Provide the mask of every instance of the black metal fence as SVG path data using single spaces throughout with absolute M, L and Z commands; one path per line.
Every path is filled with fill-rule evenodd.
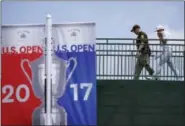
M 136 49 L 135 40 L 137 39 L 115 38 L 97 38 L 96 48 L 97 56 L 97 79 L 105 80 L 108 79 L 112 79 L 117 80 L 115 79 L 124 80 L 129 80 L 133 79 L 134 70 L 135 68 L 136 58 Z M 177 69 L 179 74 L 178 79 L 180 80 L 184 80 L 184 39 L 170 39 L 169 42 L 168 46 L 172 47 L 173 53 L 172 60 L 175 65 L 175 69 Z M 150 47 L 152 51 L 152 55 L 150 59 L 150 64 L 155 71 L 158 66 L 159 59 L 155 60 L 154 56 L 161 52 L 161 48 L 159 44 L 159 40 L 155 39 L 149 39 Z M 174 74 L 170 68 L 165 64 L 162 69 L 160 77 L 160 80 L 176 80 Z M 146 70 L 144 68 L 141 74 L 140 79 L 141 80 L 145 80 L 145 77 L 149 75 L 148 74 Z

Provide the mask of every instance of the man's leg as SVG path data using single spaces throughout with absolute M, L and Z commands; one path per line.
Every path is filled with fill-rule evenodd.
M 179 73 L 177 69 L 176 70 L 175 66 L 172 61 L 170 57 L 167 61 L 167 64 L 171 69 L 173 71 L 176 78 L 178 81 L 178 73 Z
M 152 76 L 154 72 L 155 71 L 151 68 L 150 63 L 150 58 L 148 54 L 144 55 L 143 59 L 144 57 L 143 62 L 144 66 L 147 71 L 148 71 L 149 75 L 151 75 Z
M 157 66 L 156 73 L 155 71 L 154 76 L 158 78 L 161 72 L 162 67 L 167 61 L 168 57 L 166 53 L 162 54 L 164 55 L 161 55 L 159 62 Z
M 169 50 L 168 53 L 167 62 L 166 60 L 168 67 L 170 67 L 172 71 L 173 71 L 175 76 L 177 80 L 179 80 L 178 75 L 179 75 L 179 71 L 176 69 L 174 64 L 171 59 L 172 55 L 172 50 Z
M 139 57 L 136 62 L 134 76 L 134 80 L 139 80 L 139 77 L 141 72 L 143 68 L 143 66 L 140 62 L 140 57 Z

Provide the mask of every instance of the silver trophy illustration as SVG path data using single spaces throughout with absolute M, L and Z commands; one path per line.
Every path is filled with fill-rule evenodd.
M 52 80 L 51 79 L 52 87 L 52 92 L 51 111 L 52 125 L 67 125 L 67 114 L 64 108 L 58 105 L 57 102 L 58 98 L 62 97 L 64 94 L 66 89 L 66 85 L 71 77 L 77 65 L 77 61 L 76 58 L 72 57 L 67 60 L 67 61 L 60 58 L 55 58 L 57 59 L 52 60 L 52 66 L 51 64 L 52 74 L 51 76 Z M 21 66 L 22 70 L 29 81 L 32 85 L 35 96 L 41 99 L 42 103 L 40 106 L 35 109 L 32 115 L 32 125 L 47 125 L 45 124 L 46 120 L 46 98 L 45 100 L 46 94 L 46 87 L 47 89 L 45 82 L 46 77 L 45 75 L 45 71 L 44 56 L 42 56 L 42 57 L 35 61 L 31 62 L 29 60 L 25 59 L 21 61 Z M 28 74 L 24 67 L 24 64 L 26 64 L 26 61 L 30 67 L 32 71 L 32 80 L 31 78 Z M 74 62 L 73 66 L 68 76 L 66 74 L 67 69 L 68 69 L 71 64 L 71 62 Z

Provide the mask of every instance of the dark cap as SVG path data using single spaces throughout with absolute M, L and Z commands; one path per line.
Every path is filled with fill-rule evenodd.
M 131 31 L 132 32 L 136 30 L 138 28 L 140 28 L 140 26 L 136 24 L 137 25 L 134 25 Z

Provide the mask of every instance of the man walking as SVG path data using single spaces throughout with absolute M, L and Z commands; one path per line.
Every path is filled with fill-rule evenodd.
M 167 44 L 167 40 L 169 36 L 169 34 L 162 25 L 158 25 L 156 29 L 157 35 L 159 39 L 161 48 L 162 48 L 162 52 L 161 54 L 156 56 L 155 59 L 156 59 L 160 58 L 159 63 L 157 66 L 158 66 L 155 74 L 154 74 L 156 77 L 159 76 L 160 73 L 163 65 L 166 63 L 167 63 L 167 64 L 172 71 L 173 71 L 176 78 L 178 81 L 178 71 L 175 67 L 175 66 L 172 61 L 171 59 L 172 55 L 172 48 Z
M 134 32 L 137 36 L 136 44 L 137 50 L 137 59 L 135 67 L 134 78 L 134 80 L 138 80 L 142 70 L 144 68 L 148 71 L 149 75 L 153 76 L 154 71 L 150 66 L 149 64 L 151 52 L 148 41 L 148 37 L 146 33 L 142 31 L 141 30 L 139 25 L 134 25 L 131 31 L 132 32 Z

